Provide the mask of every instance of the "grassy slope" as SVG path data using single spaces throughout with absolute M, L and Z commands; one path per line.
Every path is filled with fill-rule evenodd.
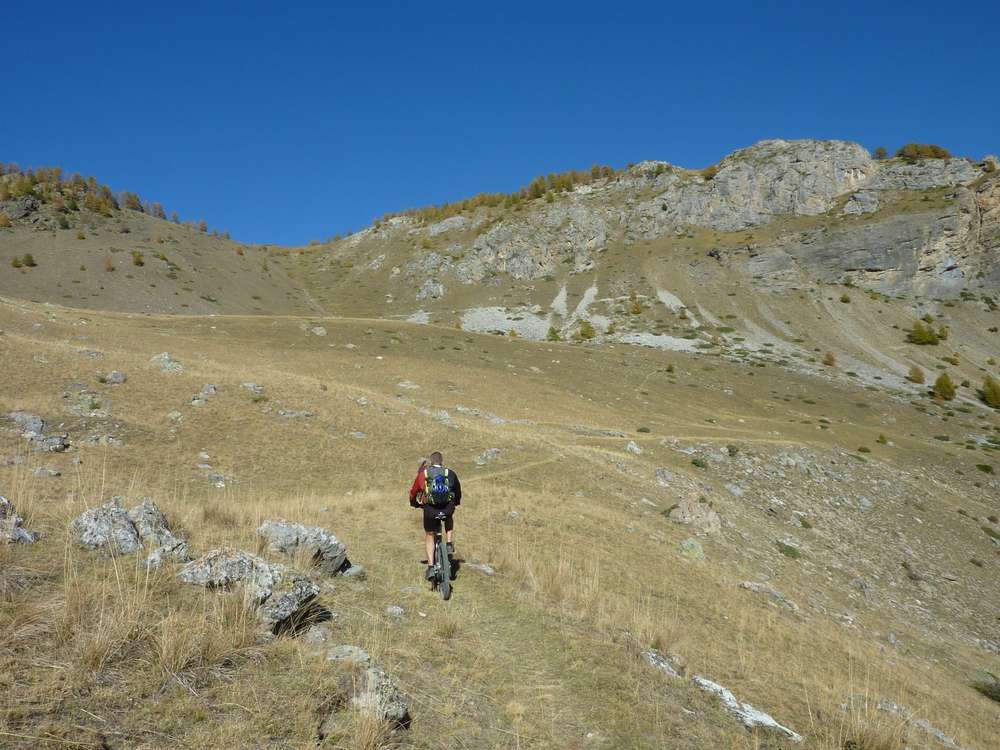
M 66 541 L 66 520 L 112 494 L 150 494 L 199 551 L 223 543 L 256 549 L 253 530 L 263 517 L 279 516 L 332 528 L 370 573 L 367 583 L 339 582 L 323 599 L 337 613 L 334 640 L 369 647 L 412 699 L 415 721 L 402 746 L 512 747 L 752 747 L 754 739 L 687 682 L 666 680 L 643 665 L 636 651 L 654 644 L 806 735 L 809 747 L 834 747 L 846 717 L 837 707 L 851 692 L 887 696 L 917 710 L 970 748 L 988 748 L 1000 721 L 996 706 L 969 688 L 971 670 L 999 664 L 971 641 L 995 633 L 997 555 L 974 518 L 997 512 L 996 485 L 974 468 L 979 461 L 997 464 L 994 452 L 960 448 L 969 433 L 997 435 L 997 418 L 976 408 L 965 414 L 930 405 L 927 412 L 852 384 L 690 355 L 668 355 L 635 348 L 534 344 L 440 328 L 367 320 L 323 320 L 328 336 L 312 336 L 297 318 L 118 316 L 7 302 L 0 310 L 0 348 L 8 380 L 0 395 L 0 411 L 32 409 L 80 438 L 92 432 L 123 437 L 124 448 L 83 447 L 70 456 L 30 456 L 14 433 L 0 433 L 0 455 L 26 455 L 27 467 L 0 467 L 0 485 L 45 538 L 32 548 L 0 549 L 0 577 L 31 582 L 0 601 L 0 742 L 13 747 L 60 746 L 307 746 L 317 726 L 330 671 L 301 641 L 254 642 L 229 600 L 182 587 L 167 574 L 137 583 L 130 559 L 115 563 L 73 549 Z M 465 570 L 450 603 L 400 590 L 419 583 L 419 526 L 402 497 L 420 452 L 440 447 L 468 487 L 459 522 L 461 554 L 496 565 L 494 579 Z M 706 495 L 728 522 L 720 538 L 702 538 L 709 561 L 691 562 L 678 555 L 677 543 L 692 532 L 662 517 L 678 495 Z M 802 607 L 793 614 L 735 587 L 738 580 L 766 578 Z M 72 416 L 62 394 L 72 382 L 85 384 L 109 416 Z M 753 464 L 781 466 L 780 455 L 807 450 L 816 455 L 809 473 L 788 467 L 760 482 L 746 475 Z M 196 466 L 199 452 L 235 480 L 224 490 L 212 489 Z M 149 357 L 165 349 L 187 366 L 184 375 L 168 376 L 148 368 Z M 456 413 L 457 403 L 532 423 L 498 425 Z M 740 449 L 700 470 L 681 449 Z M 864 515 L 839 499 L 864 488 L 877 502 Z M 791 560 L 778 553 L 773 540 L 792 537 L 805 548 L 803 560 Z M 900 566 L 908 548 L 930 580 L 917 584 Z M 825 468 L 856 477 L 851 486 L 815 483 Z M 269 401 L 256 403 L 238 385 L 248 379 L 266 385 Z M 130 375 L 124 386 L 102 386 L 96 376 L 116 367 Z M 187 404 L 206 381 L 221 387 L 204 407 Z M 479 468 L 471 460 L 488 446 L 502 448 L 499 461 Z M 28 470 L 38 464 L 62 469 L 59 480 L 34 478 Z M 665 490 L 652 477 L 656 466 L 674 471 L 676 483 Z M 313 419 L 280 420 L 277 408 L 310 409 Z M 871 582 L 875 597 L 866 600 L 850 584 L 857 575 Z M 453 430 L 423 413 L 444 408 L 459 426 Z M 393 602 L 407 608 L 402 620 L 382 614 Z M 748 491 L 738 500 L 723 485 L 741 481 Z M 628 438 L 643 446 L 639 457 L 623 451 Z M 811 530 L 798 525 L 793 510 L 813 520 Z M 891 448 L 874 442 L 881 432 L 895 441 Z M 175 408 L 185 415 L 178 425 L 165 416 Z

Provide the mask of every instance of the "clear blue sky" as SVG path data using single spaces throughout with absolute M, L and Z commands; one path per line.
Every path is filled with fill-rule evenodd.
M 127 189 L 247 241 L 295 244 L 361 227 L 383 212 L 465 197 L 479 191 L 514 191 L 538 173 L 653 158 L 698 168 L 761 138 L 841 138 L 893 148 L 907 141 L 935 142 L 974 158 L 1000 151 L 999 59 L 995 37 L 1000 21 L 1000 3 L 993 1 L 877 3 L 657 2 L 488 3 L 119 3 L 6 0 L 0 22 L 6 59 L 0 97 L 0 161 L 53 166 L 94 175 L 117 190 Z

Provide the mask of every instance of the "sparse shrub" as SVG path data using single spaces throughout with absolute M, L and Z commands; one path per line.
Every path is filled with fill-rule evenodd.
M 908 143 L 897 150 L 895 156 L 906 160 L 910 162 L 914 162 L 925 159 L 947 159 L 951 158 L 950 152 L 946 149 L 940 146 L 933 144 L 928 144 Z
M 846 304 L 851 302 L 851 298 L 848 294 L 844 293 L 845 294 L 842 294 L 840 298 L 840 302 Z
M 650 428 L 645 426 L 640 426 L 642 427 L 637 428 L 637 432 L 640 433 L 649 433 L 651 432 Z
M 877 444 L 885 445 L 889 442 L 888 441 L 887 437 L 883 434 L 879 434 L 879 435 L 876 439 Z
M 85 239 L 85 235 L 83 231 L 78 230 L 76 233 L 76 239 L 80 240 L 84 240 Z
M 882 160 L 886 159 L 888 154 L 887 149 L 883 146 L 879 146 L 874 149 L 874 158 L 878 160 Z
M 994 408 L 1000 408 L 1000 383 L 991 376 L 988 375 L 985 379 L 981 390 L 979 394 L 984 403 Z
M 590 340 L 596 337 L 596 332 L 592 324 L 589 321 L 585 320 L 580 323 L 578 334 L 578 337 L 583 340 Z
M 977 464 L 976 468 L 980 471 L 987 474 L 994 474 L 994 467 L 989 464 Z
M 991 673 L 987 673 L 991 679 L 988 681 L 984 680 L 974 683 L 973 686 L 977 691 L 994 701 L 1000 702 L 1000 678 Z
M 199 232 L 203 233 L 207 233 L 208 228 L 205 219 L 200 219 L 197 226 Z
M 36 267 L 37 263 L 31 253 L 27 253 L 22 257 L 22 262 L 25 267 L 32 268 Z
M 739 452 L 739 447 L 732 444 L 726 445 L 726 450 L 727 454 L 731 457 L 735 457 Z
M 517 331 L 513 329 L 512 329 L 508 331 L 508 337 L 515 339 L 519 337 L 519 335 Z
M 674 365 L 671 363 L 672 364 L 668 364 L 666 368 L 666 372 L 670 374 L 674 373 L 675 369 Z
M 871 453 L 871 449 L 865 446 L 862 446 L 857 449 L 859 453 Z
M 643 310 L 641 303 L 637 300 L 630 303 L 629 310 L 629 314 L 634 315 L 638 315 L 642 314 Z
M 115 271 L 115 265 L 110 257 L 105 259 L 103 263 L 103 267 L 106 272 L 111 272 Z
M 942 326 L 938 329 L 937 336 L 939 340 L 944 340 L 948 339 L 949 334 L 949 330 L 946 326 Z
M 836 360 L 835 356 L 831 351 L 827 351 L 824 356 L 822 362 L 825 366 L 830 367 L 834 367 L 836 364 Z
M 775 544 L 781 554 L 792 559 L 800 559 L 802 556 L 801 550 L 794 546 L 788 544 L 776 539 Z
M 988 173 L 992 173 L 996 171 L 996 163 L 992 160 L 986 160 L 982 165 L 984 172 Z
M 11 259 L 10 264 L 13 268 L 18 269 L 22 268 L 22 262 L 20 258 L 16 256 Z
M 949 401 L 954 399 L 955 395 L 955 387 L 947 373 L 942 373 L 935 381 L 933 388 L 933 394 L 938 398 Z
M 12 222 L 6 213 L 0 212 L 0 228 L 7 228 L 12 226 Z
M 907 341 L 919 345 L 937 345 L 939 341 L 939 337 L 937 333 L 922 321 L 916 321 L 907 335 Z
M 137 250 L 133 250 L 131 253 L 132 261 L 133 265 L 139 267 L 144 266 L 145 262 L 144 260 L 143 253 Z
M 68 218 L 64 215 L 60 214 L 57 219 L 57 222 L 60 229 L 70 229 L 70 224 Z
M 554 325 L 550 325 L 547 334 L 546 339 L 549 341 L 561 341 L 558 331 Z
M 916 365 L 912 365 L 906 377 L 908 381 L 918 384 L 923 384 L 925 381 L 925 375 L 921 368 Z
M 718 165 L 712 165 L 701 170 L 700 174 L 703 179 L 707 181 L 711 181 L 717 174 L 719 170 Z
M 980 529 L 985 533 L 992 539 L 1000 541 L 1000 534 L 996 530 L 989 526 L 983 525 Z
M 704 459 L 700 458 L 694 458 L 691 462 L 695 467 L 703 469 L 707 469 L 707 463 Z

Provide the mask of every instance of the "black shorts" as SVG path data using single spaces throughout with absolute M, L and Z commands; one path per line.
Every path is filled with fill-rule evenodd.
M 428 503 L 423 505 L 423 526 L 426 533 L 434 533 L 438 528 L 438 523 L 436 516 L 440 513 L 444 513 L 446 517 L 444 523 L 445 531 L 452 531 L 454 522 L 453 515 L 456 506 L 453 500 L 446 505 L 441 507 L 434 507 Z

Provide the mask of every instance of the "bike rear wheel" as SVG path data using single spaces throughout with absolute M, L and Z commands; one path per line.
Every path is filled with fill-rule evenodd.
M 443 536 L 439 541 L 437 552 L 439 563 L 439 572 L 440 578 L 438 584 L 439 591 L 443 600 L 450 600 L 451 592 L 451 561 L 447 553 L 447 547 Z

